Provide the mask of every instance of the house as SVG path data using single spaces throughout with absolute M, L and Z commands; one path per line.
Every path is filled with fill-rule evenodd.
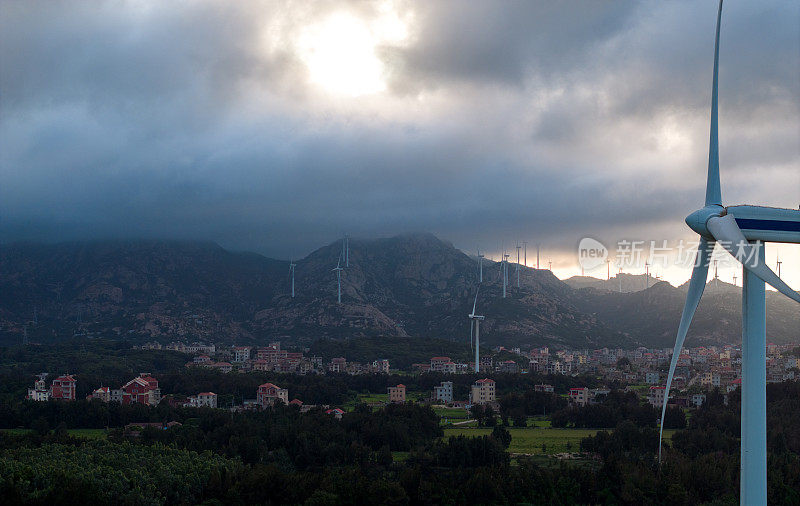
M 473 404 L 483 404 L 495 401 L 495 382 L 491 379 L 485 378 L 476 381 L 471 388 L 470 402 Z
M 700 407 L 704 403 L 706 399 L 706 395 L 704 394 L 693 394 L 691 397 L 691 404 L 696 407 Z
M 329 415 L 333 415 L 336 419 L 341 420 L 342 417 L 345 412 L 341 409 L 339 408 L 333 408 L 325 411 L 325 413 Z
M 29 388 L 27 394 L 26 399 L 36 401 L 45 401 L 49 400 L 50 396 L 50 391 L 46 387 L 46 381 L 47 373 L 42 373 L 37 375 L 37 379 L 34 384 L 34 388 Z
M 534 386 L 534 391 L 539 392 L 543 392 L 552 393 L 554 392 L 554 388 L 552 385 L 548 384 L 538 384 Z
M 729 393 L 737 389 L 741 386 L 741 378 L 737 378 L 737 379 L 731 381 L 727 384 L 726 389 L 726 393 Z
M 290 407 L 291 406 L 303 407 L 303 402 L 300 400 L 296 398 L 289 402 Z
M 665 401 L 665 387 L 661 386 L 651 386 L 647 397 L 648 403 L 654 407 L 658 408 L 662 407 Z
M 389 361 L 386 359 L 377 360 L 372 362 L 372 368 L 373 372 L 388 374 L 390 369 L 389 365 Z
M 288 390 L 279 387 L 271 383 L 266 383 L 259 386 L 257 392 L 257 404 L 263 407 L 274 405 L 276 403 L 288 404 Z
M 443 356 L 437 357 L 432 357 L 430 361 L 430 367 L 429 372 L 454 373 L 455 371 L 455 365 L 449 357 Z
M 251 347 L 233 347 L 234 355 L 234 362 L 239 363 L 245 362 L 250 359 Z
M 328 367 L 329 371 L 337 373 L 342 373 L 346 372 L 346 368 L 347 362 L 345 358 L 341 357 L 337 357 L 332 359 Z
M 108 387 L 100 387 L 95 389 L 89 397 L 91 399 L 98 399 L 106 403 L 111 401 L 111 389 Z
M 446 403 L 451 403 L 453 400 L 453 382 L 449 381 L 441 382 L 439 386 L 434 386 L 434 400 L 439 401 Z
M 586 386 L 581 388 L 571 388 L 569 394 L 569 401 L 579 406 L 586 406 L 589 401 L 589 390 Z
M 398 384 L 397 386 L 387 388 L 389 397 L 389 402 L 396 403 L 404 403 L 406 400 L 406 386 L 402 384 Z
M 140 403 L 154 406 L 160 403 L 161 397 L 161 392 L 157 380 L 148 373 L 140 373 L 139 377 L 135 378 L 121 387 L 121 404 L 127 404 Z
M 70 375 L 62 375 L 53 380 L 50 389 L 50 399 L 73 401 L 76 397 L 76 381 L 74 377 Z
M 189 397 L 188 402 L 183 405 L 186 407 L 204 407 L 217 408 L 217 394 L 210 392 L 202 392 L 195 396 Z
M 660 382 L 660 373 L 656 371 L 648 371 L 645 375 L 645 382 L 650 385 L 658 385 Z
M 204 364 L 209 364 L 212 362 L 211 358 L 207 355 L 200 355 L 193 357 L 193 361 L 192 359 L 193 364 L 199 365 Z
M 496 366 L 496 371 L 502 373 L 519 373 L 519 366 L 514 360 L 510 360 L 499 362 Z

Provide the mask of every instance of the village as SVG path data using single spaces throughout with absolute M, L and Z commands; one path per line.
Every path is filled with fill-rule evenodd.
M 466 397 L 455 398 L 453 381 L 442 381 L 430 392 L 415 392 L 413 400 L 448 407 L 469 408 L 474 405 L 487 405 L 497 409 L 497 385 L 491 375 L 526 374 L 578 376 L 589 375 L 599 378 L 604 387 L 573 387 L 558 393 L 552 384 L 540 383 L 534 386 L 534 391 L 563 395 L 573 406 L 584 406 L 601 401 L 614 387 L 634 392 L 645 402 L 656 408 L 663 406 L 665 374 L 671 355 L 671 349 L 638 349 L 558 350 L 552 353 L 546 346 L 524 353 L 518 348 L 508 349 L 499 347 L 481 359 L 480 372 L 487 375 L 472 384 Z M 186 368 L 204 368 L 226 373 L 266 372 L 302 375 L 346 374 L 350 375 L 377 374 L 403 376 L 434 373 L 441 375 L 466 374 L 474 369 L 474 364 L 453 362 L 448 356 L 433 356 L 429 362 L 413 364 L 411 371 L 392 370 L 388 359 L 379 358 L 369 363 L 357 363 L 338 356 L 326 362 L 319 356 L 306 357 L 303 352 L 283 349 L 278 341 L 263 347 L 234 346 L 224 347 L 200 343 L 171 343 L 163 347 L 155 343 L 144 344 L 143 348 L 151 350 L 163 349 L 181 352 L 191 357 L 186 364 Z M 137 403 L 154 406 L 164 401 L 175 407 L 202 408 L 224 408 L 233 411 L 264 409 L 275 404 L 295 406 L 304 412 L 317 407 L 290 395 L 289 391 L 272 382 L 266 382 L 239 404 L 220 405 L 217 394 L 211 391 L 183 393 L 162 398 L 158 380 L 147 371 L 117 387 L 99 385 L 87 398 L 124 404 Z M 674 388 L 667 404 L 683 407 L 700 407 L 705 400 L 707 392 L 716 388 L 726 395 L 741 386 L 741 352 L 738 346 L 688 348 L 682 351 L 673 381 Z M 47 372 L 38 375 L 26 398 L 35 401 L 71 401 L 76 399 L 77 374 L 64 374 L 56 377 L 47 385 Z M 768 344 L 767 349 L 767 379 L 772 383 L 792 380 L 800 366 L 800 358 L 789 354 L 791 347 Z M 374 404 L 403 403 L 409 400 L 406 385 L 400 383 L 387 387 L 385 397 Z M 344 412 L 343 407 L 324 405 L 325 411 L 340 418 Z M 500 355 L 514 359 L 497 360 Z

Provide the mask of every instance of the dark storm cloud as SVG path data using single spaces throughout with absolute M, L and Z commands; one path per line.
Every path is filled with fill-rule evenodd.
M 306 4 L 281 2 L 238 3 L 210 2 L 192 3 L 3 2 L 0 10 L 0 240 L 50 240 L 96 237 L 171 237 L 212 239 L 234 248 L 253 249 L 277 256 L 299 255 L 344 232 L 369 237 L 416 230 L 432 230 L 466 248 L 498 246 L 502 240 L 539 237 L 556 247 L 569 248 L 583 235 L 613 238 L 623 230 L 636 237 L 656 231 L 676 237 L 686 233 L 680 221 L 701 199 L 708 133 L 708 107 L 715 7 L 712 3 L 526 2 L 428 2 L 403 5 L 413 10 L 410 44 L 379 47 L 390 74 L 386 96 L 328 103 L 308 89 L 303 62 L 288 45 L 267 51 L 264 31 L 272 25 L 289 34 L 307 21 L 344 8 L 365 16 L 373 15 L 373 4 L 327 2 L 312 10 Z M 723 180 L 726 196 L 794 207 L 799 188 L 800 128 L 797 106 L 800 97 L 798 5 L 787 1 L 727 6 L 723 24 L 721 110 L 724 176 L 760 168 L 786 184 L 757 184 L 733 176 Z

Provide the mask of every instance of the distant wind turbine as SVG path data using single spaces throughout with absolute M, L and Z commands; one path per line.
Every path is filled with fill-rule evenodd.
M 524 253 L 524 264 L 527 268 L 527 241 L 523 241 Z
M 482 263 L 484 256 L 484 255 L 480 253 L 480 250 L 478 250 L 478 255 L 477 253 L 478 258 L 479 270 L 479 281 L 481 284 L 483 280 L 482 271 Z
M 295 270 L 296 264 L 290 258 L 289 271 L 291 279 L 291 297 L 294 298 L 295 296 Z
M 341 256 L 337 262 L 337 266 L 331 271 L 335 271 L 337 275 L 338 292 L 338 296 L 337 300 L 340 305 L 341 303 L 341 272 L 343 269 L 341 266 Z
M 688 226 L 700 235 L 700 242 L 678 331 L 665 387 L 661 418 L 661 432 L 659 440 L 659 462 L 661 457 L 661 439 L 671 383 L 686 335 L 705 288 L 711 255 L 717 242 L 743 266 L 742 320 L 741 412 L 740 505 L 767 505 L 766 311 L 765 282 L 792 299 L 800 303 L 800 293 L 793 290 L 766 265 L 763 241 L 800 244 L 800 210 L 748 205 L 722 206 L 719 164 L 718 121 L 718 74 L 719 46 L 722 5 L 720 0 L 716 28 L 711 106 L 711 119 L 706 191 L 704 207 L 690 214 L 685 220 Z
M 516 246 L 517 254 L 516 273 L 516 282 L 517 288 L 520 288 L 520 251 L 521 247 L 518 242 Z
M 479 338 L 480 332 L 480 321 L 484 320 L 485 317 L 480 315 L 476 315 L 476 305 L 480 286 L 476 290 L 476 292 L 472 312 L 467 316 L 470 320 L 470 342 L 472 345 L 473 339 L 473 325 L 474 327 L 474 335 L 475 357 L 475 373 L 480 372 L 480 342 Z

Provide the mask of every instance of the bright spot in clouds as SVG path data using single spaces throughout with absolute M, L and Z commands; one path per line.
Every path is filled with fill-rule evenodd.
M 366 22 L 346 13 L 338 13 L 330 16 L 319 23 L 305 28 L 299 38 L 298 51 L 300 58 L 307 67 L 311 82 L 329 92 L 342 95 L 356 96 L 381 92 L 386 89 L 384 65 L 375 53 L 380 40 L 370 29 Z

